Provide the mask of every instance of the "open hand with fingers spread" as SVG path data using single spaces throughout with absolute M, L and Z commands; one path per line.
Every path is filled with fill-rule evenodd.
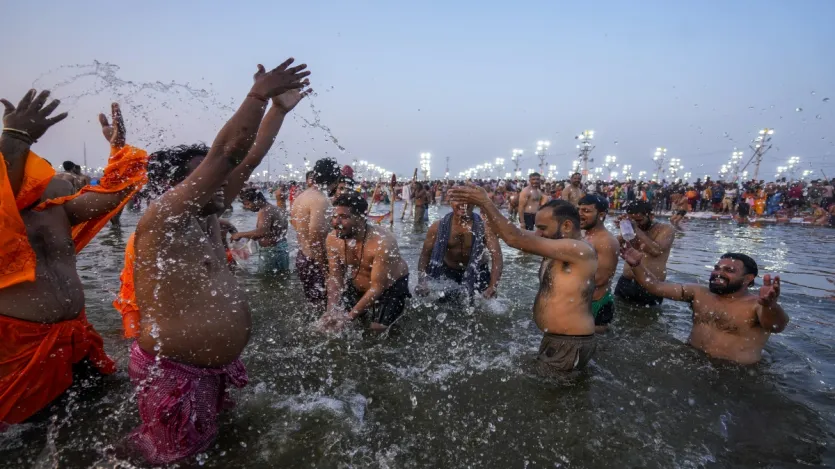
M 266 71 L 263 65 L 258 64 L 258 70 L 254 76 L 254 84 L 251 92 L 266 99 L 276 97 L 290 90 L 296 90 L 304 88 L 309 82 L 303 79 L 311 73 L 305 70 L 307 66 L 306 64 L 290 67 L 293 62 L 294 58 L 290 58 L 274 69 Z
M 634 267 L 638 266 L 641 262 L 645 254 L 631 246 L 631 244 L 625 242 L 621 244 L 621 248 L 620 255 L 630 266 Z
M 3 119 L 4 132 L 8 132 L 24 140 L 31 144 L 38 140 L 51 126 L 67 117 L 68 113 L 62 113 L 53 117 L 48 117 L 60 104 L 60 100 L 53 100 L 47 106 L 45 104 L 50 94 L 49 90 L 44 90 L 38 95 L 35 89 L 30 89 L 15 108 L 7 99 L 0 99 L 0 103 L 5 107 Z
M 449 199 L 454 202 L 472 204 L 478 206 L 483 206 L 488 203 L 492 203 L 486 191 L 480 187 L 471 185 L 469 186 L 456 186 L 449 189 L 448 194 Z
M 763 306 L 769 306 L 773 304 L 778 300 L 780 293 L 780 277 L 776 276 L 772 277 L 768 274 L 763 277 L 763 285 L 760 289 L 758 303 Z
M 112 103 L 111 108 L 112 122 L 109 122 L 105 114 L 99 114 L 99 121 L 102 127 L 102 132 L 104 136 L 110 143 L 112 148 L 120 149 L 120 148 L 124 147 L 126 140 L 126 129 L 120 108 L 118 103 Z

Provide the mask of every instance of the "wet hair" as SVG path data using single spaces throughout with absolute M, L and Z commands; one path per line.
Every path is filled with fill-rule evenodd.
M 266 202 L 266 198 L 261 192 L 256 189 L 250 188 L 241 191 L 240 196 L 241 201 L 244 201 L 252 203 L 257 202 Z
M 314 172 L 313 170 L 309 170 L 311 171 L 307 171 L 305 175 L 305 180 L 307 180 L 311 178 L 313 176 Z
M 353 188 L 355 185 L 355 181 L 350 177 L 346 176 L 342 176 L 338 179 L 340 183 L 345 183 L 348 187 Z
M 598 212 L 607 212 L 609 207 L 608 202 L 602 197 L 598 195 L 594 194 L 587 194 L 579 200 L 578 205 L 594 205 Z
M 576 172 L 574 173 L 569 177 L 572 178 L 575 176 L 579 176 L 583 177 L 582 176 L 579 172 Z
M 758 268 L 757 264 L 754 259 L 747 255 L 740 253 L 729 252 L 722 255 L 719 259 L 726 259 L 739 260 L 743 265 L 745 270 L 743 274 L 751 274 L 755 277 L 759 276 L 758 275 Z
M 529 178 L 536 177 L 541 177 L 541 174 L 537 173 L 539 172 L 534 172 L 529 175 Z
M 314 183 L 328 185 L 338 181 L 341 175 L 341 169 L 338 163 L 332 158 L 319 159 L 314 165 L 313 174 Z
M 361 216 L 365 216 L 368 208 L 368 204 L 357 192 L 352 192 L 347 194 L 343 194 L 337 197 L 333 203 L 333 207 L 349 207 L 352 215 Z
M 626 210 L 627 214 L 641 214 L 650 215 L 653 209 L 652 204 L 647 201 L 638 200 L 630 203 L 626 206 Z
M 146 188 L 152 195 L 160 195 L 170 188 L 182 182 L 188 175 L 188 164 L 194 157 L 205 157 L 210 149 L 204 144 L 195 144 L 193 145 L 181 145 L 157 151 L 150 155 L 148 163 L 148 184 Z
M 64 171 L 68 171 L 66 172 L 72 171 L 75 167 L 76 166 L 74 162 L 70 161 L 64 161 L 62 166 L 63 166 Z
M 565 200 L 559 199 L 549 201 L 538 210 L 543 210 L 550 209 L 554 217 L 560 222 L 566 219 L 570 220 L 574 225 L 575 229 L 580 229 L 580 218 L 578 209 L 571 203 Z

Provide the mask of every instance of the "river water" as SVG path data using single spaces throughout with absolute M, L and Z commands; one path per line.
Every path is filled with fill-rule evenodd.
M 587 468 L 610 467 L 675 468 L 782 468 L 835 465 L 833 430 L 835 426 L 835 365 L 832 287 L 824 277 L 835 277 L 835 229 L 791 226 L 738 226 L 732 222 L 690 221 L 676 240 L 669 264 L 670 280 L 704 283 L 720 252 L 739 251 L 754 255 L 762 273 L 781 273 L 783 280 L 782 303 L 792 318 L 787 330 L 769 340 L 764 361 L 755 367 L 741 367 L 709 359 L 685 344 L 692 320 L 685 304 L 666 302 L 659 308 L 636 308 L 618 303 L 612 330 L 603 339 L 587 375 L 567 387 L 539 378 L 527 368 L 542 338 L 531 319 L 539 259 L 505 247 L 505 269 L 498 300 L 477 302 L 474 307 L 412 299 L 400 332 L 379 338 L 353 331 L 334 338 L 311 329 L 315 315 L 305 306 L 296 274 L 276 279 L 261 277 L 250 263 L 238 277 L 250 297 L 255 332 L 242 358 L 249 371 L 250 385 L 235 394 L 239 405 L 221 417 L 220 434 L 213 448 L 179 467 L 453 468 L 466 467 L 516 468 L 535 467 Z M 107 351 L 118 361 L 119 371 L 91 389 L 77 386 L 54 406 L 52 416 L 13 428 L 0 438 L 0 467 L 148 467 L 139 461 L 122 458 L 122 439 L 138 422 L 136 404 L 126 371 L 128 344 L 121 336 L 120 318 L 110 304 L 117 291 L 125 242 L 139 215 L 125 212 L 122 230 L 107 227 L 79 257 L 79 270 L 86 288 L 88 317 L 104 338 Z M 414 274 L 426 229 L 398 222 L 394 227 L 404 256 Z M 236 207 L 231 220 L 240 228 L 253 227 L 256 217 Z M 434 206 L 430 212 L 433 221 L 449 209 Z

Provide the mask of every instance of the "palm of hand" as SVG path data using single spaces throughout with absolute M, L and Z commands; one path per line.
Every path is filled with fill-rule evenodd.
M 273 98 L 273 105 L 276 106 L 286 113 L 289 113 L 301 100 L 306 94 L 301 92 L 298 90 L 291 90 Z

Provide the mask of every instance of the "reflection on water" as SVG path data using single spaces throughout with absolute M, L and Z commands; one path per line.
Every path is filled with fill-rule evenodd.
M 310 328 L 316 315 L 305 307 L 296 275 L 274 279 L 258 276 L 252 264 L 239 277 L 251 299 L 255 332 L 243 358 L 249 370 L 252 385 L 237 393 L 239 407 L 223 415 L 217 445 L 183 467 L 647 467 L 796 467 L 833 464 L 832 443 L 835 360 L 826 275 L 833 276 L 835 233 L 827 229 L 776 226 L 740 227 L 735 224 L 691 221 L 675 242 L 668 275 L 675 281 L 704 282 L 720 252 L 739 251 L 754 255 L 764 273 L 782 273 L 784 280 L 783 303 L 793 319 L 787 331 L 770 339 L 765 362 L 748 369 L 707 359 L 684 343 L 691 326 L 687 305 L 666 302 L 661 308 L 636 308 L 618 304 L 613 330 L 602 342 L 588 376 L 568 387 L 558 387 L 525 371 L 542 336 L 530 320 L 539 258 L 507 249 L 499 300 L 476 302 L 473 308 L 412 299 L 400 333 L 378 338 L 354 330 L 338 337 L 323 336 Z M 78 266 L 86 286 L 88 316 L 105 338 L 106 348 L 118 361 L 121 371 L 94 388 L 73 387 L 73 393 L 57 403 L 54 420 L 47 416 L 0 436 L 0 467 L 130 467 L 121 446 L 122 439 L 137 422 L 136 406 L 126 372 L 128 344 L 121 338 L 121 320 L 110 304 L 116 293 L 125 240 L 136 224 L 137 214 L 125 212 L 122 229 L 106 229 L 81 255 Z M 397 223 L 395 227 L 404 257 L 414 273 L 426 227 Z M 237 209 L 231 221 L 244 230 L 254 225 L 255 215 Z M 446 210 L 431 208 L 433 220 Z

